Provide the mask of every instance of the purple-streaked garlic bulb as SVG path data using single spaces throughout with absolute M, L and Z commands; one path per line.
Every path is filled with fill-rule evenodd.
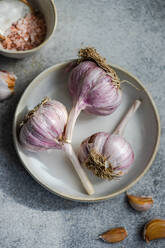
M 20 142 L 24 149 L 33 152 L 38 152 L 50 149 L 56 149 L 64 151 L 72 163 L 84 187 L 88 194 L 93 194 L 94 190 L 92 185 L 80 164 L 78 159 L 71 145 L 72 144 L 64 143 L 63 138 L 68 116 L 67 111 L 64 105 L 56 100 L 52 100 L 46 97 L 44 100 L 26 115 L 24 119 L 20 124 L 21 130 L 20 128 L 19 138 Z
M 72 137 L 72 133 L 75 125 L 76 120 L 82 109 L 90 113 L 98 115 L 108 115 L 114 112 L 121 102 L 121 98 L 122 96 L 120 88 L 120 81 L 116 73 L 110 66 L 106 64 L 106 60 L 99 55 L 94 48 L 87 48 L 85 49 L 81 49 L 79 53 L 80 58 L 77 63 L 72 63 L 74 64 L 70 67 L 69 84 L 69 90 L 71 95 L 73 99 L 73 107 L 69 115 L 68 124 L 67 124 L 65 136 L 66 136 L 66 140 L 71 141 Z
M 80 147 L 78 156 L 81 164 L 85 166 L 95 174 L 95 175 L 104 179 L 110 179 L 118 178 L 122 176 L 127 173 L 131 166 L 134 161 L 134 153 L 130 144 L 126 140 L 123 136 L 123 134 L 125 127 L 133 113 L 137 110 L 142 101 L 136 100 L 130 108 L 127 113 L 117 127 L 113 133 L 111 134 L 105 132 L 101 132 L 94 134 L 83 141 Z
M 20 136 L 19 136 L 21 144 L 28 150 L 32 151 L 39 151 L 51 149 L 62 149 L 62 142 L 61 142 L 63 135 L 64 130 L 67 120 L 68 116 L 67 111 L 64 105 L 61 103 L 55 100 L 51 100 L 47 98 L 44 99 L 44 100 L 31 111 L 26 115 L 25 120 L 21 123 L 22 127 L 20 131 Z
M 13 73 L 10 73 L 6 71 L 0 71 L 0 101 L 4 100 L 10 96 L 14 93 L 14 89 L 15 85 L 16 77 Z

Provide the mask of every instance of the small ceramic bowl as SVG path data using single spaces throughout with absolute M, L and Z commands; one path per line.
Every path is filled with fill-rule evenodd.
M 47 31 L 47 33 L 44 41 L 38 46 L 36 48 L 24 51 L 19 51 L 3 49 L 2 45 L 1 47 L 0 45 L 0 54 L 1 54 L 7 57 L 15 58 L 20 59 L 28 56 L 33 54 L 39 50 L 44 46 L 46 45 L 48 41 L 51 37 L 56 27 L 57 21 L 57 14 L 55 5 L 53 0 L 45 0 L 47 1 L 39 0 L 32 0 L 34 1 L 29 1 L 32 5 L 33 6 L 39 10 L 44 16 L 46 21 Z

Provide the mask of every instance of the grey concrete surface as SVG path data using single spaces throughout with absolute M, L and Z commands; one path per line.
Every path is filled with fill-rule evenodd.
M 109 247 L 124 248 L 165 247 L 165 240 L 154 241 L 148 245 L 141 239 L 141 233 L 144 223 L 150 219 L 156 217 L 165 218 L 165 114 L 164 110 L 165 102 L 165 0 L 159 0 L 83 0 L 56 0 L 58 15 L 58 26 L 53 38 L 44 49 L 34 56 L 21 60 L 10 59 L 0 56 L 0 68 L 15 72 L 18 78 L 15 96 L 0 104 L 0 248 L 75 248 L 103 248 Z M 56 63 L 75 57 L 79 48 L 87 45 L 95 47 L 113 63 L 119 65 L 134 74 L 143 82 L 154 98 L 160 114 L 162 130 L 160 149 L 152 166 L 148 173 L 128 192 L 140 194 L 153 195 L 155 202 L 154 207 L 146 213 L 137 213 L 129 207 L 124 194 L 108 201 L 92 204 L 87 204 L 72 202 L 53 195 L 37 184 L 23 168 L 14 150 L 12 139 L 12 121 L 15 109 L 21 95 L 26 87 L 31 81 L 36 76 L 46 68 Z M 98 235 L 109 228 L 122 225 L 126 226 L 129 236 L 121 243 L 112 245 L 106 244 L 98 240 Z

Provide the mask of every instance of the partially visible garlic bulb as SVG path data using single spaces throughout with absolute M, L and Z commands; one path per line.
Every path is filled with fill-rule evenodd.
M 122 135 L 123 135 L 124 129 L 129 120 L 133 113 L 137 110 L 142 101 L 136 100 L 130 108 L 127 113 L 112 134 L 101 132 L 95 134 L 89 137 L 83 141 L 80 147 L 78 156 L 81 164 L 85 166 L 95 174 L 95 175 L 104 179 L 110 179 L 118 178 L 122 176 L 127 173 L 131 166 L 134 160 L 134 153 L 131 146 Z
M 15 85 L 16 77 L 13 73 L 10 73 L 6 71 L 0 71 L 0 101 L 4 100 L 10 96 L 14 93 L 14 89 Z
M 85 110 L 90 113 L 98 115 L 108 115 L 114 112 L 119 105 L 120 105 L 122 96 L 120 88 L 120 81 L 116 73 L 106 62 L 106 60 L 99 55 L 94 48 L 88 48 L 84 49 L 81 49 L 79 53 L 80 58 L 77 62 L 72 64 L 69 69 L 70 70 L 69 81 L 69 90 L 71 95 L 73 99 L 73 106 L 69 116 L 65 134 L 66 140 L 71 141 L 72 137 L 73 130 L 77 119 L 81 111 Z
M 84 187 L 88 194 L 93 194 L 94 190 L 92 185 L 80 164 L 76 155 L 71 145 L 72 144 L 64 143 L 63 139 L 65 127 L 67 122 L 68 115 L 65 106 L 61 103 L 57 101 L 49 99 L 50 98 L 45 98 L 44 100 L 26 115 L 24 119 L 20 125 L 21 127 L 19 135 L 19 139 L 22 146 L 27 150 L 33 152 L 37 152 L 50 149 L 58 149 L 64 151 L 72 163 Z

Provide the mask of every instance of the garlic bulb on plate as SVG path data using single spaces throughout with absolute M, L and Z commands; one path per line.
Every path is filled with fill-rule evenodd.
M 16 76 L 12 73 L 10 73 L 6 71 L 0 71 L 0 101 L 4 100 L 10 96 L 14 93 L 14 89 L 16 78 Z
M 54 148 L 57 149 L 62 149 L 62 139 L 65 125 L 66 125 L 68 115 L 65 106 L 61 103 L 57 101 L 48 99 L 49 98 L 45 98 L 44 100 L 31 111 L 27 114 L 24 120 L 21 124 L 22 127 L 20 131 L 20 141 L 23 146 L 28 150 L 32 151 L 32 152 L 36 151 L 40 151 Z
M 20 123 L 21 129 L 20 128 L 19 138 L 20 142 L 24 149 L 28 150 L 32 152 L 39 152 L 45 150 L 52 149 L 56 149 L 64 151 L 72 163 L 84 187 L 88 194 L 93 194 L 94 190 L 92 185 L 80 164 L 76 155 L 71 145 L 63 141 L 64 132 L 67 121 L 68 116 L 67 111 L 64 105 L 58 101 L 49 99 L 50 98 L 46 98 L 25 116 L 24 120 Z
M 70 72 L 69 79 L 69 90 L 71 95 L 73 99 L 73 106 L 69 116 L 65 134 L 66 140 L 71 141 L 72 139 L 72 135 L 76 120 L 82 110 L 86 110 L 87 112 L 92 113 L 98 115 L 108 115 L 114 112 L 121 102 L 121 98 L 122 96 L 120 88 L 120 81 L 116 73 L 110 66 L 106 64 L 106 60 L 99 55 L 94 48 L 88 48 L 84 49 L 81 49 L 79 53 L 80 58 L 77 63 L 73 63 L 69 68 Z
M 101 132 L 94 134 L 83 141 L 80 147 L 78 156 L 81 164 L 85 166 L 95 174 L 95 175 L 104 179 L 110 179 L 119 178 L 128 172 L 134 160 L 134 153 L 130 144 L 126 140 L 123 136 L 123 134 L 125 127 L 133 113 L 137 110 L 142 101 L 136 100 L 130 108 L 127 113 L 112 134 Z

